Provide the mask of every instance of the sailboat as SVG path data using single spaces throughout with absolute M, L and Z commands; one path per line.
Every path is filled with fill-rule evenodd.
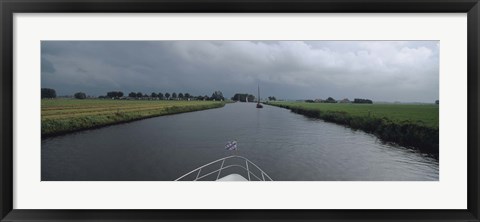
M 260 97 L 259 84 L 258 87 L 258 96 L 256 108 L 263 108 L 263 106 L 264 105 L 260 104 Z

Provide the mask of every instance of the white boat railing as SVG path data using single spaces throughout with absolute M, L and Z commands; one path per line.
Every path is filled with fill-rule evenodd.
M 238 168 L 246 172 L 248 181 L 252 181 L 252 179 L 256 179 L 259 181 L 273 181 L 267 173 L 262 170 L 255 164 L 246 158 L 241 156 L 234 155 L 226 157 L 214 161 L 197 168 L 189 172 L 175 180 L 176 182 L 196 173 L 196 177 L 193 181 L 200 180 L 212 175 L 216 174 L 216 181 L 220 178 L 222 171 L 232 168 Z M 202 174 L 202 169 L 205 170 L 205 168 L 209 166 L 221 162 L 221 166 L 217 169 L 209 172 L 204 172 Z M 246 164 L 244 165 L 236 164 L 234 163 L 225 165 L 226 161 L 230 159 L 239 159 Z M 258 171 L 260 175 L 258 175 L 254 172 L 252 172 L 251 167 L 254 167 Z

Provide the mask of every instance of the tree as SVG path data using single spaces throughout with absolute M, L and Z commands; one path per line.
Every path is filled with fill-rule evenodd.
M 165 96 L 161 93 L 159 93 L 157 94 L 158 98 L 162 100 L 164 97 Z
M 177 94 L 175 93 L 176 92 L 172 93 L 172 99 L 176 99 L 177 98 Z
M 86 94 L 82 92 L 78 92 L 74 94 L 74 98 L 79 99 L 85 99 L 86 98 Z
M 106 96 L 110 98 L 115 98 L 113 99 L 118 98 L 119 98 L 123 96 L 124 95 L 123 92 L 119 91 L 110 91 L 109 93 L 108 91 Z
M 180 100 L 183 100 L 184 97 L 183 93 L 179 93 L 178 96 Z
M 248 94 L 244 94 L 237 93 L 231 98 L 232 99 L 230 100 L 237 101 L 245 102 L 247 95 Z
M 436 100 L 435 103 L 436 104 L 438 105 L 439 104 L 439 100 Z
M 110 92 L 107 92 L 106 97 L 111 98 L 115 98 L 116 96 L 116 92 L 112 92 L 114 91 Z
M 224 100 L 223 93 L 220 91 L 216 91 L 212 94 L 211 99 L 214 100 Z
M 152 98 L 157 98 L 158 95 L 154 92 L 152 92 L 151 95 Z
M 249 102 L 250 102 L 254 101 L 255 97 L 255 96 L 247 94 L 237 93 L 231 98 L 234 101 L 246 102 L 247 98 Z
M 248 95 L 247 97 L 249 102 L 253 102 L 255 100 L 255 96 L 251 95 Z
M 44 98 L 56 98 L 56 91 L 54 89 L 48 88 L 41 88 L 41 96 L 42 100 Z
M 187 99 L 191 98 L 191 95 L 189 93 L 185 93 L 184 97 Z
M 370 104 L 374 103 L 372 101 L 372 100 L 367 99 L 363 99 L 355 98 L 353 102 L 354 103 Z
M 135 92 L 130 92 L 129 94 L 129 98 L 130 97 L 134 98 L 138 96 L 137 95 Z
M 337 101 L 331 97 L 329 97 L 323 102 L 328 103 L 337 103 Z
M 137 98 L 141 98 L 143 95 L 143 93 L 139 92 L 137 92 L 136 96 Z
M 165 96 L 168 101 L 171 95 L 167 92 L 166 94 L 165 92 Z
M 236 94 L 232 97 L 231 98 L 232 101 L 239 101 L 239 94 L 238 93 Z
M 267 98 L 271 101 L 276 101 L 276 98 L 274 96 L 270 96 Z

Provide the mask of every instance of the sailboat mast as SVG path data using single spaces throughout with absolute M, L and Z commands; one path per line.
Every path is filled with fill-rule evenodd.
M 257 98 L 258 105 L 260 102 L 260 96 L 259 87 L 259 83 L 258 85 L 258 100 Z
M 260 96 L 259 83 L 258 85 L 258 94 L 256 95 L 258 95 L 256 108 L 263 108 L 263 107 L 260 103 Z

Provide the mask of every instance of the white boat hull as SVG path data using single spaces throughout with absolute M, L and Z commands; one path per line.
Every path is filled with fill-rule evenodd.
M 229 175 L 228 175 L 217 180 L 218 181 L 249 181 L 246 178 L 238 174 L 231 174 Z
M 217 181 L 272 181 L 272 179 L 262 170 L 255 164 L 244 157 L 240 156 L 233 155 L 213 161 L 189 172 L 178 178 L 174 181 L 200 181 L 204 180 Z M 213 169 L 209 169 L 208 166 L 214 166 L 213 164 L 220 165 L 219 168 Z M 226 160 L 236 160 L 234 159 L 241 161 L 239 162 L 227 163 Z M 225 175 L 225 173 L 232 170 L 236 171 Z

